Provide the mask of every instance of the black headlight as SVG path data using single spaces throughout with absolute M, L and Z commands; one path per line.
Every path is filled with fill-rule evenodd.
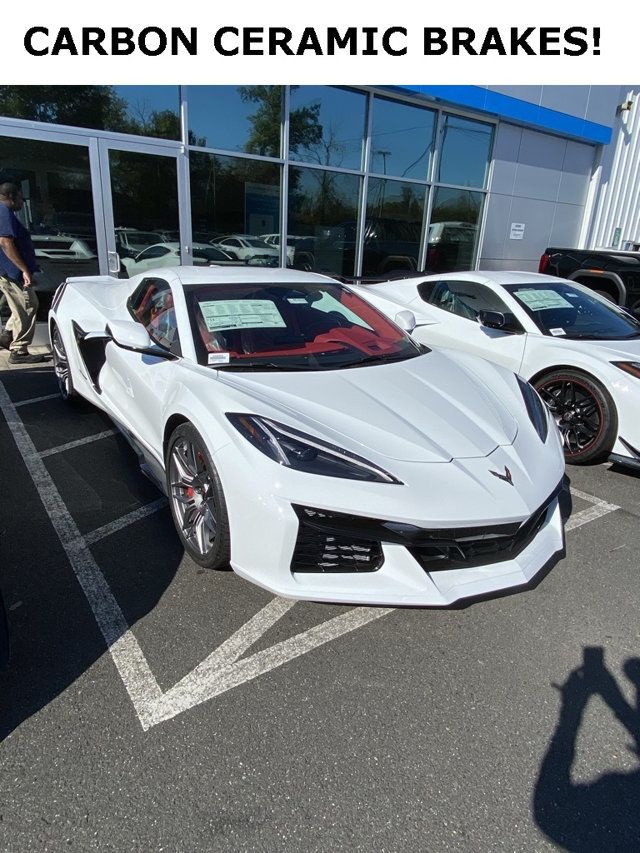
M 227 417 L 234 427 L 254 446 L 276 462 L 299 471 L 333 477 L 391 484 L 402 484 L 395 477 L 367 460 L 338 447 L 284 425 L 256 415 L 239 413 L 227 413 Z
M 542 442 L 545 443 L 548 435 L 549 427 L 549 413 L 547 408 L 537 392 L 532 385 L 524 380 L 516 374 L 516 378 L 518 382 L 525 404 L 530 419 Z

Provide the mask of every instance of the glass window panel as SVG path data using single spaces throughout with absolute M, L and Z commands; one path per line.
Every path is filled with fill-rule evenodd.
M 176 140 L 180 138 L 179 103 L 179 86 L 66 86 L 0 86 L 0 115 L 30 120 Z
M 320 165 L 357 169 L 361 169 L 365 127 L 366 95 L 338 88 L 318 86 L 291 87 L 290 102 L 290 155 L 293 159 Z
M 440 187 L 434 189 L 434 200 L 428 234 L 427 254 L 425 268 L 432 273 L 446 271 L 474 269 L 478 240 L 484 193 Z
M 433 148 L 433 140 L 436 114 L 432 111 L 377 97 L 374 100 L 370 157 L 370 171 L 378 173 L 420 179 L 428 179 Z
M 193 145 L 279 157 L 281 152 L 281 137 L 283 118 L 283 86 L 190 86 L 187 91 L 189 126 L 189 143 Z
M 179 265 L 180 257 L 177 170 L 176 159 L 172 157 L 125 151 L 109 150 L 109 163 L 115 231 L 116 250 L 121 258 L 121 276 L 132 276 L 149 269 Z M 156 251 L 149 255 L 148 251 L 152 246 Z
M 493 132 L 493 126 L 452 115 L 445 116 L 440 157 L 438 181 L 464 186 L 485 187 L 490 159 Z
M 243 261 L 256 261 L 279 265 L 279 249 L 267 244 L 260 236 L 280 231 L 281 166 L 275 164 L 242 158 L 191 151 L 190 157 L 190 173 L 193 240 L 202 244 L 215 243 L 233 258 Z
M 366 219 L 363 256 L 363 275 L 378 275 L 396 270 L 417 270 L 418 262 L 425 194 L 426 188 L 421 185 L 385 179 L 370 178 L 368 184 Z
M 290 168 L 289 175 L 288 219 L 289 233 L 287 240 L 289 264 L 297 268 L 338 273 L 349 276 L 354 275 L 357 232 L 358 205 L 361 179 L 357 176 L 317 169 L 301 168 Z
M 445 280 L 445 281 L 426 282 L 418 287 L 421 298 L 426 302 L 461 317 L 476 322 L 480 311 L 492 311 L 502 313 L 512 323 L 517 323 L 513 314 L 501 298 L 489 288 L 476 282 L 466 281 Z
M 31 234 L 40 271 L 36 277 L 35 284 L 40 300 L 40 319 L 46 319 L 46 312 L 54 291 L 60 283 L 70 276 L 95 275 L 99 270 L 88 148 L 80 145 L 64 144 L 0 136 L 0 183 L 7 181 L 17 184 L 22 190 L 25 201 L 22 210 L 16 215 Z M 6 305 L 2 305 L 3 316 L 7 313 Z

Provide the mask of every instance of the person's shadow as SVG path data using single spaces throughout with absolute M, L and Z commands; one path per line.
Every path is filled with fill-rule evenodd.
M 534 795 L 534 813 L 537 824 L 550 839 L 566 850 L 590 853 L 640 850 L 640 766 L 631 772 L 610 772 L 589 783 L 574 783 L 571 778 L 571 770 L 575 755 L 577 737 L 584 711 L 591 696 L 599 695 L 633 739 L 628 749 L 640 759 L 640 658 L 629 658 L 624 665 L 624 673 L 635 686 L 635 706 L 627 702 L 612 674 L 606 668 L 601 647 L 584 648 L 583 665 L 572 672 L 560 690 L 563 698 L 559 721 L 541 766 Z

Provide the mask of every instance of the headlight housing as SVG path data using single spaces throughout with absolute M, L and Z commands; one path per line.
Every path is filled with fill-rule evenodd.
M 372 463 L 339 447 L 328 443 L 290 427 L 257 415 L 241 413 L 227 413 L 228 420 L 251 444 L 275 462 L 299 471 L 326 476 L 370 482 L 397 484 L 403 484 L 390 474 Z
M 612 362 L 615 366 L 629 374 L 637 378 L 640 378 L 640 362 Z
M 549 427 L 549 413 L 548 409 L 533 386 L 516 374 L 516 378 L 522 394 L 529 417 L 542 442 L 545 443 L 548 435 Z

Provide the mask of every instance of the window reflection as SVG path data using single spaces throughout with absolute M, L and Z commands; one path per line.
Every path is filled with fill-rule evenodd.
M 434 190 L 435 194 L 430 224 L 428 230 L 428 241 L 425 268 L 430 272 L 435 272 L 473 269 L 479 233 L 480 221 L 484 197 L 484 193 L 440 187 Z
M 365 232 L 363 254 L 363 275 L 378 275 L 397 270 L 417 270 L 418 262 L 425 193 L 425 187 L 417 184 L 383 179 L 370 178 L 368 184 Z
M 191 86 L 187 89 L 190 145 L 251 153 L 267 156 L 279 157 L 281 152 L 281 132 L 283 117 L 283 86 Z
M 371 171 L 376 173 L 427 180 L 429 172 L 433 146 L 433 140 L 436 115 L 433 111 L 381 98 L 375 97 L 374 101 L 370 155 Z
M 44 319 L 50 299 L 58 285 L 69 276 L 94 275 L 100 272 L 96 252 L 96 236 L 88 150 L 83 146 L 11 138 L 2 136 L 0 140 L 0 182 L 11 181 L 22 189 L 25 201 L 23 209 L 17 214 L 22 223 L 31 233 L 40 272 L 36 278 L 35 286 L 38 292 Z M 1 308 L 5 314 L 6 305 Z
M 452 115 L 446 115 L 444 122 L 438 180 L 443 183 L 465 186 L 483 187 L 486 185 L 493 133 L 493 126 Z
M 290 103 L 291 111 L 289 148 L 292 159 L 321 165 L 355 169 L 361 169 L 365 127 L 366 95 L 338 88 L 318 86 L 291 87 Z
M 304 168 L 290 168 L 289 175 L 288 220 L 289 224 L 288 244 L 293 250 L 290 262 L 292 266 L 303 269 L 334 272 L 349 276 L 354 275 L 356 251 L 358 202 L 360 190 L 360 177 L 325 170 Z
M 179 86 L 98 86 L 94 85 L 68 86 L 0 86 L 0 115 L 29 120 L 177 140 L 180 136 L 179 105 Z
M 258 262 L 276 265 L 279 261 L 279 248 L 267 242 L 267 237 L 280 232 L 280 165 L 234 157 L 192 152 L 190 158 L 190 173 L 193 239 L 195 243 L 216 245 L 228 258 L 245 262 Z
M 109 163 L 115 231 L 116 250 L 121 260 L 123 274 L 133 275 L 143 270 L 144 264 L 140 264 L 142 254 L 155 246 L 156 266 L 166 266 L 179 264 L 179 229 L 177 171 L 176 160 L 172 157 L 115 150 L 109 150 Z M 164 243 L 172 251 L 166 254 Z M 140 187 L 144 187 L 146 191 L 140 193 Z

